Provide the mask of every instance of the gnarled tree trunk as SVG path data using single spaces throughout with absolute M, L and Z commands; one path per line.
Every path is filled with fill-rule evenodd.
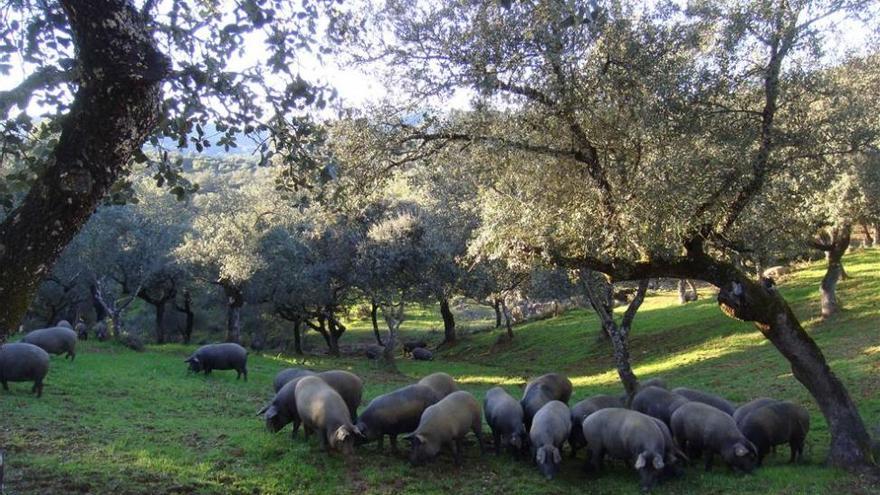
M 587 273 L 585 277 L 586 294 L 603 327 L 604 333 L 610 338 L 616 368 L 627 395 L 627 407 L 632 400 L 639 387 L 638 380 L 631 366 L 628 345 L 628 336 L 635 316 L 645 297 L 649 283 L 649 279 L 639 280 L 639 286 L 619 325 L 614 318 L 613 309 L 609 308 L 607 294 L 611 293 L 612 289 L 611 285 L 604 276 L 596 273 Z
M 170 62 L 158 49 L 146 19 L 126 0 L 111 0 L 100 2 L 81 0 L 61 0 L 61 4 L 71 26 L 78 60 L 80 83 L 47 167 L 20 204 L 0 225 L 0 342 L 4 341 L 10 329 L 17 328 L 41 281 L 51 270 L 62 250 L 79 231 L 120 175 L 126 172 L 126 164 L 159 122 L 162 114 L 161 82 L 170 71 Z
M 444 344 L 453 344 L 457 341 L 455 321 L 453 313 L 451 311 L 448 298 L 444 297 L 440 297 L 440 310 L 444 325 Z
M 382 346 L 384 345 L 379 331 L 378 322 L 378 312 L 379 306 L 376 301 L 371 301 L 371 321 L 373 329 L 374 335 L 378 345 Z
M 815 248 L 825 252 L 827 263 L 827 269 L 820 286 L 821 317 L 826 318 L 840 311 L 840 304 L 837 294 L 837 283 L 845 275 L 842 258 L 850 244 L 852 227 L 850 223 L 842 223 L 822 232 L 811 244 Z
M 175 309 L 180 312 L 185 314 L 185 325 L 181 336 L 184 344 L 189 344 L 191 340 L 194 323 L 194 313 L 192 309 L 192 298 L 189 290 L 185 289 L 183 292 L 183 304 L 182 306 L 175 304 Z
M 502 300 L 497 298 L 493 300 L 493 308 L 495 312 L 495 328 L 500 328 L 502 323 L 502 319 L 501 306 Z
M 741 274 L 729 273 L 723 277 L 727 282 L 715 284 L 722 288 L 718 296 L 719 306 L 730 316 L 747 321 L 752 321 L 764 335 L 790 363 L 794 377 L 805 386 L 819 406 L 827 422 L 832 437 L 828 460 L 831 465 L 848 468 L 873 464 L 870 448 L 870 438 L 857 409 L 845 387 L 830 368 L 820 348 L 804 329 L 784 299 L 772 285 L 762 285 L 749 280 Z
M 223 286 L 227 301 L 227 325 L 226 342 L 241 343 L 241 310 L 244 304 L 243 292 L 240 287 L 227 284 Z

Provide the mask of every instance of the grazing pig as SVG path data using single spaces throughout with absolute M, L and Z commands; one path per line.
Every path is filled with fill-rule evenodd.
M 690 401 L 684 397 L 664 389 L 653 386 L 641 389 L 632 400 L 631 409 L 659 419 L 671 427 L 670 421 L 673 413 L 681 406 Z
M 711 469 L 714 455 L 719 454 L 727 465 L 735 471 L 753 472 L 757 461 L 757 449 L 740 431 L 732 417 L 712 406 L 698 402 L 688 402 L 680 407 L 672 414 L 671 428 L 674 438 L 691 458 L 706 454 L 705 468 L 707 472 Z
M 33 344 L 45 350 L 47 353 L 56 355 L 66 353 L 65 358 L 75 359 L 75 348 L 77 340 L 77 334 L 71 329 L 64 327 L 59 326 L 42 329 L 34 330 L 25 335 L 21 342 Z
M 548 402 L 537 411 L 533 418 L 529 433 L 532 456 L 537 465 L 540 472 L 549 480 L 555 476 L 559 469 L 562 458 L 561 452 L 564 442 L 569 438 L 572 427 L 571 416 L 569 409 L 562 401 L 553 400 Z
M 198 349 L 188 358 L 184 362 L 188 363 L 190 371 L 197 373 L 204 371 L 206 376 L 210 374 L 212 370 L 223 370 L 236 369 L 238 379 L 244 376 L 244 381 L 247 381 L 247 351 L 240 345 L 233 343 L 221 343 L 204 345 Z
M 420 419 L 425 409 L 439 401 L 438 394 L 429 386 L 418 384 L 408 386 L 374 398 L 360 415 L 357 422 L 357 426 L 366 441 L 378 440 L 378 449 L 382 451 L 384 435 L 389 435 L 392 449 L 397 451 L 397 438 L 399 434 L 410 433 L 418 427 Z
M 304 368 L 286 368 L 276 374 L 273 380 L 273 386 L 275 393 L 279 392 L 284 385 L 294 379 L 303 376 L 307 376 L 317 374 L 314 372 Z
M 367 359 L 373 360 L 377 360 L 381 358 L 384 352 L 384 347 L 377 344 L 371 344 L 366 347 L 364 352 Z
M 462 442 L 468 431 L 472 431 L 477 439 L 482 454 L 483 451 L 482 436 L 482 421 L 479 403 L 473 395 L 465 391 L 457 391 L 450 394 L 435 404 L 428 407 L 422 415 L 416 430 L 405 438 L 409 439 L 412 445 L 410 459 L 411 465 L 419 465 L 435 457 L 443 446 L 447 445 L 451 448 L 456 465 L 461 465 L 462 449 Z
M 316 376 L 304 376 L 297 381 L 295 391 L 297 413 L 302 421 L 306 440 L 313 431 L 318 434 L 320 443 L 323 449 L 340 451 L 347 456 L 353 453 L 355 438 L 361 435 L 360 431 L 351 423 L 349 410 L 342 397 L 329 385 L 323 380 Z
M 415 348 L 412 352 L 412 357 L 414 360 L 429 361 L 433 360 L 433 353 L 427 349 L 423 348 Z
M 88 328 L 83 321 L 79 321 L 74 329 L 77 334 L 78 340 L 88 340 Z
M 750 413 L 755 410 L 764 406 L 778 402 L 778 400 L 770 398 L 757 398 L 737 408 L 733 415 L 733 417 L 738 426 L 741 426 L 742 420 Z
M 672 440 L 664 430 L 665 424 L 655 418 L 642 413 L 621 408 L 606 408 L 593 413 L 583 421 L 582 428 L 588 451 L 588 466 L 598 472 L 602 470 L 605 455 L 632 463 L 639 475 L 641 488 L 648 491 L 661 479 L 667 467 L 667 460 L 672 460 L 668 452 L 675 447 L 670 445 Z
M 744 436 L 756 446 L 758 458 L 758 466 L 762 465 L 763 459 L 771 448 L 777 445 L 788 443 L 791 450 L 790 463 L 794 463 L 797 459 L 803 460 L 803 450 L 804 442 L 810 426 L 809 414 L 805 408 L 790 401 L 772 403 L 756 409 L 743 418 L 739 426 Z
M 599 410 L 609 408 L 620 408 L 624 405 L 620 398 L 608 395 L 602 395 L 600 394 L 583 400 L 571 407 L 570 411 L 572 426 L 569 441 L 571 448 L 571 457 L 577 456 L 577 450 L 586 444 L 581 426 L 584 419 L 593 413 Z
M 70 322 L 66 320 L 61 320 L 56 323 L 55 327 L 59 327 L 66 328 L 72 330 L 74 329 Z
M 9 391 L 8 382 L 34 381 L 32 392 L 36 392 L 37 398 L 41 397 L 43 389 L 43 381 L 49 369 L 49 354 L 38 346 L 27 343 L 11 343 L 0 346 L 0 383 L 5 391 Z
M 526 428 L 530 430 L 532 419 L 537 412 L 541 408 L 550 401 L 557 400 L 567 404 L 570 398 L 572 391 L 572 384 L 570 380 L 564 376 L 556 373 L 550 373 L 541 376 L 529 382 L 525 388 L 521 404 L 523 406 L 525 423 Z
M 659 377 L 655 377 L 639 382 L 637 387 L 636 394 L 640 391 L 648 387 L 656 387 L 668 390 L 668 386 L 665 380 Z M 621 407 L 625 407 L 628 397 L 626 392 L 625 392 L 619 396 L 621 404 L 625 405 Z
M 486 421 L 492 431 L 496 454 L 500 455 L 502 446 L 505 445 L 517 455 L 522 451 L 525 445 L 527 434 L 523 421 L 523 410 L 521 404 L 501 387 L 494 387 L 486 392 L 483 406 Z
M 361 403 L 363 391 L 363 380 L 358 376 L 353 373 L 342 370 L 331 370 L 319 373 L 316 375 L 323 380 L 335 390 L 343 399 L 349 411 L 352 422 L 356 421 L 357 417 L 357 410 Z
M 449 375 L 442 372 L 438 372 L 426 376 L 419 381 L 418 384 L 427 386 L 436 392 L 438 396 L 438 400 L 443 398 L 452 393 L 459 390 L 456 381 Z
M 358 376 L 346 371 L 338 370 L 333 370 L 320 373 L 315 373 L 309 370 L 297 369 L 286 369 L 276 375 L 276 379 L 285 372 L 296 371 L 301 372 L 285 383 L 270 402 L 259 411 L 257 415 L 264 415 L 268 431 L 278 432 L 288 424 L 293 423 L 292 437 L 296 437 L 301 421 L 296 408 L 296 397 L 295 392 L 298 381 L 307 376 L 315 376 L 321 379 L 338 393 L 346 404 L 352 421 L 356 420 L 357 409 L 361 401 L 363 386 L 363 382 Z
M 735 404 L 717 395 L 697 390 L 684 387 L 679 387 L 672 390 L 672 392 L 682 396 L 691 401 L 703 403 L 714 407 L 732 416 L 737 408 Z
M 413 353 L 414 350 L 420 348 L 427 348 L 427 342 L 423 340 L 416 341 L 408 341 L 403 344 L 404 353 Z
M 94 327 L 95 335 L 98 340 L 102 342 L 108 339 L 108 335 L 107 326 L 105 322 L 102 321 L 97 323 Z

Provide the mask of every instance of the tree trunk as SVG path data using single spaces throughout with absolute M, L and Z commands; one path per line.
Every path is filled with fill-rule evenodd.
M 793 312 L 774 286 L 765 287 L 746 278 L 734 276 L 728 278 L 728 283 L 717 284 L 721 289 L 718 296 L 719 305 L 726 314 L 735 318 L 754 322 L 758 328 L 790 363 L 794 377 L 805 386 L 819 406 L 827 422 L 832 439 L 828 457 L 828 463 L 838 467 L 851 468 L 873 464 L 870 449 L 870 438 L 857 409 L 843 384 L 830 369 L 822 352 L 813 339 L 803 329 Z
M 649 283 L 649 279 L 641 279 L 638 288 L 624 315 L 620 325 L 615 321 L 613 312 L 604 301 L 607 290 L 603 285 L 612 286 L 602 275 L 600 280 L 596 274 L 587 274 L 585 278 L 588 282 L 585 284 L 587 297 L 599 318 L 605 333 L 610 338 L 616 368 L 627 395 L 627 408 L 638 389 L 638 380 L 631 366 L 628 345 L 628 336 L 635 316 L 645 297 Z M 684 287 L 683 281 L 680 281 L 680 287 Z
M 502 310 L 504 317 L 507 334 L 508 339 L 512 340 L 514 336 L 512 328 L 511 317 L 510 311 L 506 304 L 506 301 L 502 298 L 500 303 L 502 308 Z
M 685 280 L 679 278 L 678 283 L 678 289 L 679 303 L 683 305 L 688 302 L 687 295 Z
M 301 335 L 302 327 L 302 320 L 298 318 L 294 320 L 294 352 L 298 355 L 303 355 L 302 342 Z
M 58 143 L 52 151 L 45 170 L 16 209 L 9 213 L 0 225 L 0 342 L 5 341 L 9 329 L 18 327 L 43 278 L 48 275 L 61 252 L 79 231 L 120 175 L 126 172 L 126 166 L 135 150 L 139 148 L 163 116 L 161 82 L 170 71 L 170 61 L 159 52 L 146 16 L 141 16 L 129 1 L 119 0 L 100 2 L 81 0 L 61 0 L 61 4 L 72 29 L 80 83 L 68 114 L 62 122 Z
M 185 326 L 182 332 L 182 340 L 184 344 L 190 344 L 194 324 L 194 313 L 192 310 L 192 298 L 189 289 L 183 290 L 184 302 L 183 306 L 178 306 L 175 302 L 175 308 L 180 312 L 186 314 Z
M 382 346 L 384 345 L 380 334 L 378 324 L 377 316 L 379 305 L 375 301 L 371 301 L 371 319 L 374 335 L 378 345 Z
M 156 344 L 165 344 L 165 330 L 164 326 L 166 303 L 164 300 L 155 305 L 155 314 L 156 320 L 155 324 L 156 334 Z
M 382 364 L 390 371 L 397 371 L 395 359 L 399 330 L 404 320 L 405 303 L 401 301 L 395 304 L 383 304 L 381 309 L 388 328 L 388 336 L 385 340 L 385 344 L 382 355 Z
M 440 310 L 444 325 L 444 344 L 454 344 L 456 341 L 456 329 L 454 316 L 450 309 L 448 298 L 444 297 L 440 297 Z
M 875 245 L 875 240 L 871 233 L 869 228 L 869 224 L 866 222 L 861 224 L 863 232 L 865 237 L 865 241 L 864 246 L 867 247 L 871 247 Z
M 880 222 L 873 224 L 873 234 L 871 247 L 878 247 L 879 244 L 880 246 Z
M 848 223 L 832 229 L 828 243 L 823 244 L 826 255 L 827 269 L 820 286 L 821 317 L 826 318 L 840 311 L 840 303 L 836 293 L 837 285 L 844 272 L 842 258 L 850 243 L 851 237 L 851 227 Z
M 495 328 L 500 328 L 502 324 L 501 303 L 501 299 L 493 299 L 493 308 L 495 312 Z
M 226 342 L 241 343 L 241 311 L 244 301 L 242 290 L 238 287 L 226 285 L 224 291 L 227 298 L 227 327 Z

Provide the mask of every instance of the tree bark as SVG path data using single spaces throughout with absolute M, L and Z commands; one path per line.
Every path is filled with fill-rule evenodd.
M 155 316 L 156 320 L 155 324 L 156 338 L 156 344 L 165 344 L 165 329 L 164 325 L 165 315 L 166 303 L 167 302 L 163 301 L 155 306 Z
M 649 279 L 639 280 L 639 286 L 622 319 L 619 326 L 615 320 L 612 308 L 608 308 L 604 295 L 607 289 L 603 287 L 597 287 L 590 281 L 600 282 L 595 275 L 587 273 L 586 277 L 587 283 L 585 284 L 587 297 L 599 318 L 605 333 L 611 341 L 615 366 L 627 395 L 627 407 L 628 407 L 639 387 L 638 380 L 631 366 L 628 345 L 628 336 L 635 316 L 645 297 L 649 283 Z M 605 279 L 605 284 L 612 286 Z
M 129 0 L 114 0 L 98 2 L 82 0 L 61 0 L 62 6 L 72 30 L 79 68 L 80 83 L 68 114 L 62 123 L 58 143 L 52 151 L 47 167 L 17 208 L 11 212 L 0 225 L 0 342 L 5 341 L 9 329 L 17 328 L 43 278 L 48 275 L 63 249 L 79 231 L 119 176 L 126 172 L 127 162 L 162 118 L 161 81 L 169 74 L 170 62 L 158 49 L 146 17 L 139 14 Z
M 794 377 L 804 385 L 811 394 L 825 417 L 832 437 L 828 458 L 829 464 L 839 467 L 850 468 L 874 464 L 870 449 L 870 438 L 857 409 L 844 385 L 832 371 L 818 345 L 803 329 L 793 312 L 774 286 L 766 287 L 745 278 L 729 275 L 730 282 L 721 284 L 718 300 L 723 311 L 732 317 L 753 322 L 764 335 L 790 363 Z
M 826 272 L 820 284 L 820 293 L 821 313 L 823 318 L 827 318 L 840 311 L 840 302 L 837 296 L 837 283 L 845 274 L 842 259 L 851 242 L 851 224 L 845 223 L 831 229 L 821 235 L 819 239 L 813 241 L 812 246 L 826 253 L 827 267 Z
M 300 318 L 296 318 L 293 323 L 294 323 L 294 352 L 298 355 L 303 355 L 302 342 L 301 334 L 302 328 L 302 321 Z
M 382 346 L 384 345 L 379 331 L 378 322 L 378 312 L 379 306 L 376 301 L 371 301 L 371 319 L 374 335 L 378 345 Z
M 190 344 L 194 324 L 194 313 L 192 310 L 192 298 L 189 290 L 185 289 L 183 292 L 183 306 L 180 306 L 175 303 L 176 310 L 186 315 L 185 326 L 182 332 L 182 340 L 184 344 Z
M 683 279 L 678 279 L 678 289 L 679 303 L 683 305 L 688 302 L 687 296 L 687 292 L 685 282 Z
M 223 285 L 224 291 L 227 298 L 227 327 L 226 342 L 241 343 L 241 310 L 244 303 L 243 291 L 238 287 L 230 285 Z
M 495 312 L 495 328 L 500 328 L 502 324 L 501 303 L 501 299 L 493 299 L 493 308 Z
M 449 307 L 449 300 L 445 297 L 440 297 L 440 310 L 444 325 L 444 344 L 453 344 L 457 341 L 455 321 L 454 316 Z
M 390 304 L 382 304 L 382 313 L 388 328 L 388 336 L 385 340 L 385 344 L 382 355 L 382 364 L 391 371 L 397 372 L 396 362 L 395 359 L 399 330 L 404 320 L 405 302 L 401 302 Z
M 512 328 L 511 315 L 509 309 L 506 304 L 506 301 L 502 298 L 500 301 L 501 306 L 504 317 L 504 320 L 508 339 L 511 340 L 513 339 L 514 335 Z

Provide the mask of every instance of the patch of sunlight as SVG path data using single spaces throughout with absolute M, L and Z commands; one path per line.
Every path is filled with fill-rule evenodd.
M 862 350 L 862 353 L 870 356 L 871 355 L 880 354 L 880 346 L 871 346 L 873 347 L 868 347 Z
M 157 453 L 144 450 L 139 450 L 131 453 L 134 457 L 133 465 L 155 473 L 178 474 L 197 475 L 208 475 L 211 471 L 211 467 L 207 464 L 201 463 L 185 466 L 178 460 L 172 459 L 168 457 L 157 455 Z
M 455 377 L 456 382 L 465 384 L 480 385 L 516 386 L 524 385 L 524 381 L 522 377 L 508 376 L 484 375 L 463 375 Z
M 634 371 L 639 376 L 650 376 L 663 373 L 681 367 L 712 359 L 716 359 L 755 346 L 766 345 L 767 341 L 757 332 L 741 333 L 713 339 L 706 342 L 697 347 L 672 355 L 650 363 L 635 366 Z M 616 369 L 612 369 L 602 373 L 592 375 L 569 377 L 575 387 L 607 385 L 616 385 L 620 382 Z
M 280 353 L 275 355 L 265 354 L 261 354 L 262 357 L 268 360 L 300 367 L 316 366 L 319 363 L 315 360 L 304 357 L 300 357 L 286 356 Z

